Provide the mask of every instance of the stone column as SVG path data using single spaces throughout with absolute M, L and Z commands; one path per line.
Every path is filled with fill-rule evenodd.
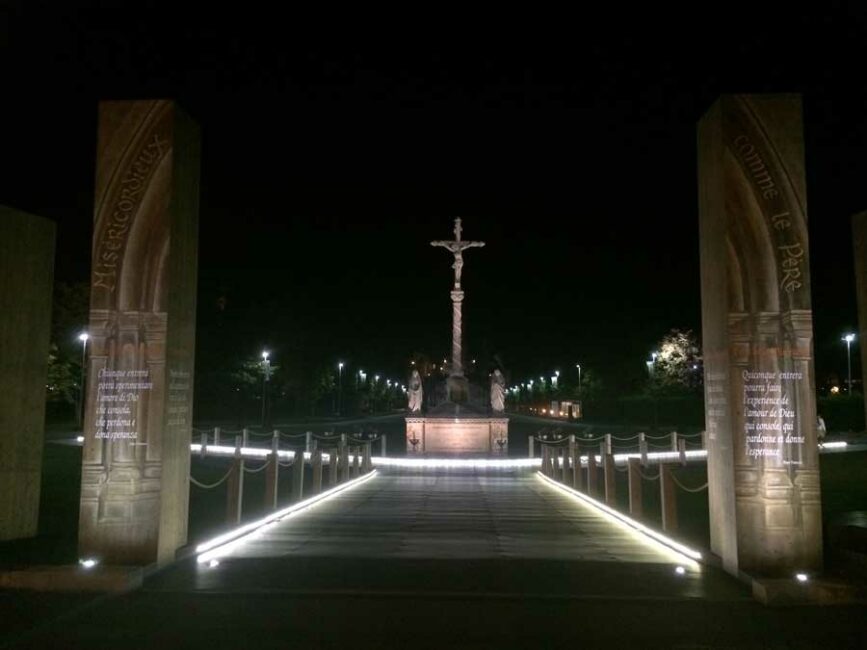
M 464 291 L 457 289 L 450 292 L 453 305 L 452 359 L 452 366 L 450 374 L 454 376 L 463 376 L 462 361 L 462 303 L 464 296 Z
M 812 321 L 801 108 L 799 95 L 734 95 L 721 97 L 698 123 L 701 278 L 711 545 L 728 572 L 736 575 L 739 569 L 757 576 L 790 576 L 794 570 L 815 570 L 821 567 L 821 510 L 817 445 Z
M 0 205 L 0 541 L 34 536 L 37 532 L 40 494 L 45 411 L 45 404 L 51 318 L 55 239 L 55 226 L 51 221 Z
M 98 557 L 108 564 L 166 564 L 187 540 L 190 450 L 196 306 L 199 159 L 199 128 L 171 101 L 104 101 L 99 108 L 90 323 L 91 347 L 85 415 L 79 542 L 81 555 Z
M 859 331 L 858 344 L 861 356 L 862 380 L 862 387 L 867 385 L 864 380 L 867 369 L 867 210 L 853 216 L 852 226 L 853 230 L 854 261 L 858 314 L 858 327 Z M 865 399 L 865 422 L 867 422 L 867 399 Z

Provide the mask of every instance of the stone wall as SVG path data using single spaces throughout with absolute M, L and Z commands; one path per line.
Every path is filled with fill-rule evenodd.
M 55 237 L 54 222 L 0 205 L 0 541 L 33 536 L 37 533 L 41 479 L 47 370 L 51 319 Z

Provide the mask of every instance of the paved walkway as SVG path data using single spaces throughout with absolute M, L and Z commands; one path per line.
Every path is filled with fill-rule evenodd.
M 306 512 L 285 520 L 222 559 L 215 569 L 186 560 L 152 578 L 137 592 L 93 603 L 40 630 L 15 648 L 155 648 L 283 648 L 410 647 L 414 648 L 665 647 L 787 647 L 857 647 L 864 638 L 864 607 L 770 610 L 754 602 L 741 584 L 706 566 L 679 576 L 674 569 L 681 561 L 531 475 L 439 472 L 435 474 L 385 473 Z

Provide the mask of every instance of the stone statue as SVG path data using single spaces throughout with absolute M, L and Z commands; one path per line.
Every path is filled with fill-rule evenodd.
M 419 372 L 417 369 L 413 369 L 408 386 L 408 408 L 411 413 L 420 413 L 422 408 L 423 398 L 423 391 L 422 380 Z
M 491 377 L 490 397 L 492 410 L 499 413 L 504 412 L 505 379 L 502 373 L 499 369 L 495 369 Z

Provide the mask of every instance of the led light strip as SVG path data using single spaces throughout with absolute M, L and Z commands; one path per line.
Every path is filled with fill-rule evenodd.
M 682 559 L 688 562 L 701 561 L 703 557 L 701 553 L 665 536 L 610 507 L 582 493 L 555 481 L 538 471 L 537 476 L 550 486 L 559 490 L 602 512 L 620 524 L 644 535 L 657 544 L 664 547 L 666 551 L 676 553 Z
M 844 448 L 848 446 L 848 443 L 844 441 L 835 441 L 831 442 L 819 443 L 819 449 L 829 449 Z
M 320 494 L 271 514 L 264 518 L 244 525 L 206 541 L 196 547 L 197 563 L 204 563 L 230 552 L 264 527 L 274 525 L 284 518 L 296 515 L 345 491 L 362 484 L 373 478 L 378 474 L 374 471 L 348 482 L 337 486 Z
M 234 457 L 236 448 L 232 446 L 214 445 L 205 445 L 205 455 L 227 456 Z M 265 458 L 274 452 L 269 448 L 253 447 L 240 447 L 241 457 L 250 457 Z M 294 459 L 296 451 L 287 450 L 278 450 L 278 458 L 285 458 Z M 200 453 L 202 448 L 201 444 L 190 444 L 191 453 Z M 312 457 L 312 452 L 303 452 L 305 461 L 310 461 Z M 330 462 L 330 455 L 326 453 L 322 453 L 322 458 L 324 462 Z M 349 455 L 350 462 L 354 462 L 354 455 Z
M 384 457 L 372 457 L 373 464 L 383 467 L 424 468 L 474 468 L 507 469 L 540 467 L 542 458 L 497 459 L 445 458 L 418 458 Z

